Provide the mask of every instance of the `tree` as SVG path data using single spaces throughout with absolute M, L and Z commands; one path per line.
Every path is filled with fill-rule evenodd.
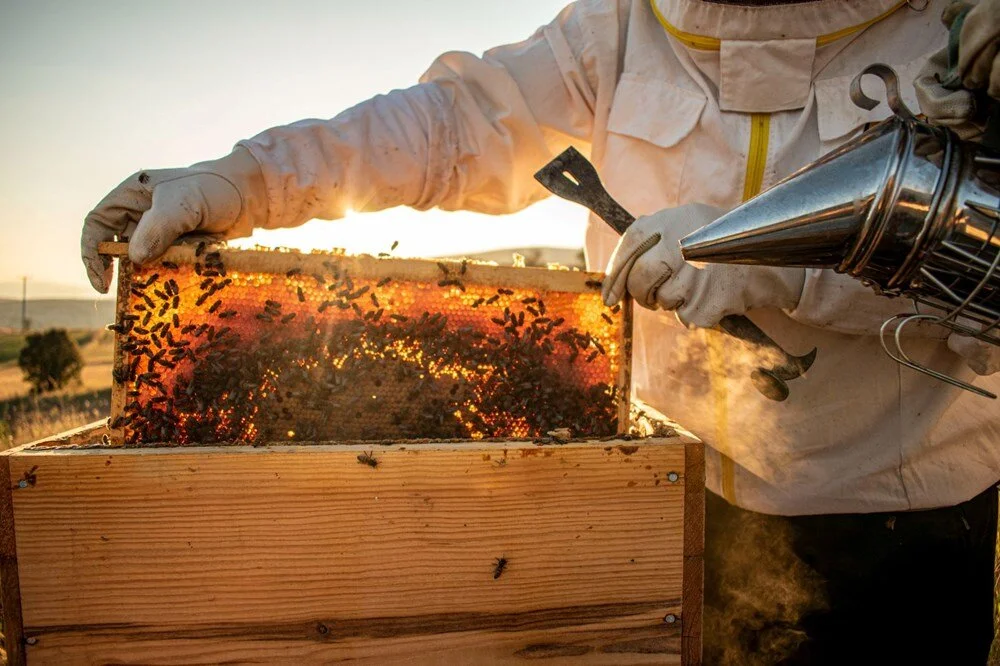
M 42 393 L 59 389 L 80 378 L 83 362 L 78 348 L 65 329 L 51 329 L 42 333 L 29 334 L 19 356 L 18 364 L 24 374 L 25 380 L 31 384 L 33 393 Z

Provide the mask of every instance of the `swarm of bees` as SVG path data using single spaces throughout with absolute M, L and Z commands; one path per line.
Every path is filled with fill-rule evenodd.
M 124 411 L 111 425 L 124 431 L 126 445 L 335 441 L 397 439 L 530 439 L 562 427 L 579 436 L 610 436 L 617 430 L 618 389 L 614 383 L 623 354 L 617 342 L 622 320 L 620 309 L 603 307 L 597 292 L 536 292 L 467 282 L 467 263 L 438 263 L 439 280 L 429 281 L 350 275 L 336 254 L 322 261 L 322 270 L 303 269 L 298 255 L 283 253 L 292 269 L 254 272 L 230 270 L 221 252 L 198 246 L 192 263 L 176 260 L 136 269 L 127 290 L 128 302 L 114 328 L 121 351 L 113 378 L 126 397 Z M 361 463 L 375 468 L 378 463 L 369 453 Z

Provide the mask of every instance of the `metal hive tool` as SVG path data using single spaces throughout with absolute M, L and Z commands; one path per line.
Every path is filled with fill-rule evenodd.
M 483 264 L 260 250 L 241 251 L 188 246 L 172 248 L 162 261 L 140 268 L 123 261 L 120 279 L 112 424 L 128 446 L 165 442 L 180 444 L 427 439 L 537 438 L 567 427 L 574 437 L 609 436 L 628 426 L 628 313 L 601 304 L 599 276 L 572 271 L 501 267 Z

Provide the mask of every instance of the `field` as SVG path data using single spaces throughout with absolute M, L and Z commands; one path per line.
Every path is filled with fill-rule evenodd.
M 108 415 L 110 407 L 110 390 L 113 341 L 111 332 L 100 330 L 72 330 L 71 335 L 80 348 L 85 363 L 80 382 L 59 392 L 42 396 L 32 396 L 17 363 L 17 357 L 24 340 L 20 333 L 0 333 L 0 448 L 7 448 L 97 420 Z

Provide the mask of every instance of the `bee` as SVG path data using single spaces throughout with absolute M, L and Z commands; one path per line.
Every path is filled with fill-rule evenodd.
M 386 285 L 391 281 L 391 277 L 385 277 L 378 281 L 379 282 L 375 285 L 378 287 L 382 287 Z
M 502 556 L 494 560 L 493 577 L 494 580 L 498 579 L 503 573 L 508 565 L 508 561 L 506 557 L 502 555 Z
M 203 241 L 199 242 L 196 248 L 195 255 L 196 257 L 200 257 L 205 251 L 207 244 Z
M 358 455 L 357 459 L 360 464 L 366 465 L 372 468 L 377 468 L 379 463 L 377 459 L 373 456 L 373 450 L 368 452 L 364 452 Z
M 609 324 L 613 324 L 614 322 L 612 318 L 605 313 L 601 313 L 601 317 Z
M 289 278 L 296 276 L 301 275 L 302 269 L 297 267 L 289 270 L 285 273 L 286 277 Z
M 396 240 L 391 244 L 390 251 L 394 251 L 398 246 L 400 241 Z
M 297 295 L 299 302 L 305 302 L 306 298 L 304 293 L 301 287 L 297 287 Z

